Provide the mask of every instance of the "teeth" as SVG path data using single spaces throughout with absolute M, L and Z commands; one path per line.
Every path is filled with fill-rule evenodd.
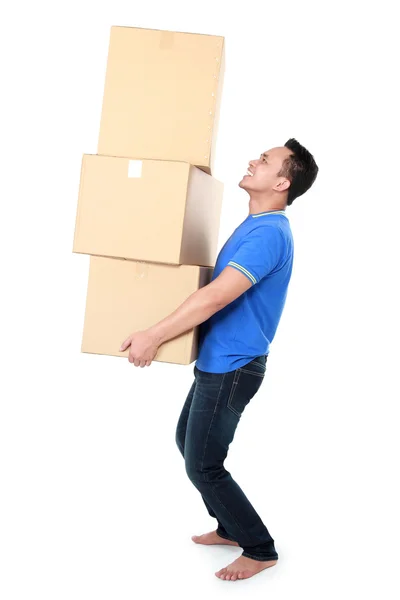
M 247 171 L 247 175 L 252 176 L 254 175 L 248 168 Z

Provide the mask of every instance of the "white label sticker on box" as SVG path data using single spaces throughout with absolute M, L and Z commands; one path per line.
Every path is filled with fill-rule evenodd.
M 140 178 L 142 174 L 142 161 L 140 160 L 129 160 L 128 171 L 128 178 Z

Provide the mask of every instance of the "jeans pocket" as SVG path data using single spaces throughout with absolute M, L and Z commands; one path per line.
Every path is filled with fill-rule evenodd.
M 255 375 L 264 376 L 266 371 L 266 367 L 267 357 L 265 356 L 259 356 L 249 362 L 238 369 L 244 372 L 250 374 L 250 373 Z
M 227 404 L 228 409 L 232 411 L 236 416 L 240 418 L 245 408 L 249 402 L 257 392 L 261 386 L 265 375 L 265 368 L 259 364 L 259 368 L 255 366 L 253 371 L 249 370 L 246 368 L 238 368 L 235 373 L 234 378 L 228 399 Z

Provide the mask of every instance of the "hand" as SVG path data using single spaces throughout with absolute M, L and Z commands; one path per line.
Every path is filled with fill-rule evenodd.
M 153 334 L 146 330 L 144 331 L 139 331 L 132 334 L 123 342 L 120 348 L 120 352 L 125 351 L 130 346 L 128 358 L 129 362 L 141 367 L 149 366 L 157 353 L 160 344 Z

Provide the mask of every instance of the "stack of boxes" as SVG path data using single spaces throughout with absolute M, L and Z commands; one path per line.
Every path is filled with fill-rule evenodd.
M 120 343 L 131 333 L 150 327 L 171 313 L 192 293 L 210 282 L 216 259 L 223 187 L 212 175 L 212 168 L 224 68 L 224 38 L 215 36 L 112 26 L 110 41 L 98 149 L 98 155 L 83 155 L 73 251 L 91 255 L 82 346 L 82 352 L 126 356 L 130 350 L 119 352 Z M 156 361 L 189 364 L 198 357 L 198 327 L 163 344 L 155 357 Z

